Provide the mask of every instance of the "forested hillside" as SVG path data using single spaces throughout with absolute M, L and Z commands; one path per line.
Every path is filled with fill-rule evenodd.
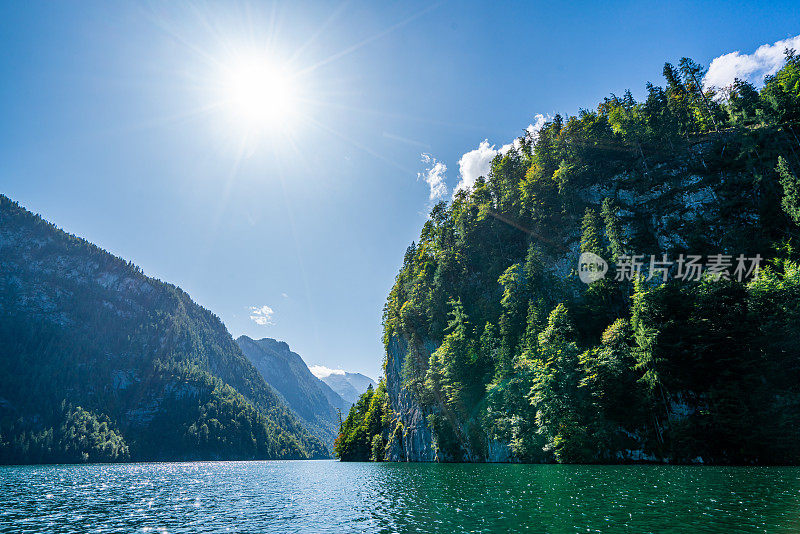
M 235 340 L 245 356 L 249 359 L 264 378 L 267 383 L 277 391 L 285 402 L 301 420 L 305 428 L 331 448 L 338 431 L 340 415 L 349 409 L 350 404 L 325 383 L 313 375 L 301 357 L 296 353 L 291 351 L 287 343 L 269 338 L 255 340 L 245 336 L 241 336 Z
M 327 456 L 326 447 L 299 424 L 243 354 L 218 317 L 194 303 L 183 290 L 144 275 L 137 267 L 59 229 L 0 194 L 0 463 L 146 460 L 311 458 Z
M 384 311 L 385 382 L 362 398 L 345 420 L 335 451 L 341 459 L 472 461 L 591 462 L 666 461 L 680 463 L 800 463 L 800 456 L 800 192 L 800 58 L 788 50 L 786 65 L 759 90 L 740 80 L 724 89 L 702 89 L 703 69 L 688 59 L 664 67 L 665 87 L 648 84 L 645 99 L 614 95 L 575 116 L 556 116 L 535 135 L 523 136 L 514 148 L 494 158 L 489 175 L 432 209 L 418 240 L 409 247 Z M 578 279 L 578 257 L 586 251 L 596 254 L 610 263 L 606 277 L 587 285 Z M 687 277 L 683 260 L 700 255 L 704 273 Z M 623 275 L 638 257 L 643 265 Z

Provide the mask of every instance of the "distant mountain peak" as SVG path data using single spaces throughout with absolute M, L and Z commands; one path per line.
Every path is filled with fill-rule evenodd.
M 262 350 L 279 352 L 297 359 L 306 367 L 311 374 L 318 379 L 344 400 L 347 405 L 354 404 L 360 395 L 365 392 L 370 385 L 377 387 L 375 380 L 361 373 L 346 371 L 342 369 L 333 369 L 323 365 L 317 365 L 307 366 L 300 356 L 292 351 L 287 343 L 270 338 L 255 340 L 245 335 L 238 337 L 237 342 L 249 358 L 258 366 L 256 359 L 261 356 L 253 352 L 249 353 L 244 348 L 249 344 L 257 346 Z M 282 390 L 273 383 L 268 375 L 275 370 L 268 370 L 265 375 L 267 382 L 280 391 Z
M 339 412 L 346 412 L 352 402 L 343 398 L 331 387 L 312 373 L 300 355 L 292 351 L 286 342 L 268 338 L 255 340 L 242 334 L 236 341 L 243 353 L 253 364 L 263 377 L 281 396 L 286 403 L 311 431 L 316 436 L 331 446 L 338 432 Z
M 370 384 L 375 388 L 377 385 L 375 381 L 369 377 L 360 373 L 353 373 L 338 369 L 331 369 L 327 367 L 319 365 L 310 367 L 311 372 L 319 379 L 327 384 L 338 394 L 344 399 L 350 403 L 355 403 L 359 396 L 366 391 Z

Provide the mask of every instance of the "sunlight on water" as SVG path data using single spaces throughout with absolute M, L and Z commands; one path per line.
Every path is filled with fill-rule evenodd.
M 0 467 L 0 532 L 249 532 L 492 532 L 515 531 L 538 532 L 602 532 L 610 530 L 636 532 L 795 532 L 800 524 L 800 468 L 727 468 L 721 467 L 426 464 L 345 464 L 332 461 L 232 462 Z

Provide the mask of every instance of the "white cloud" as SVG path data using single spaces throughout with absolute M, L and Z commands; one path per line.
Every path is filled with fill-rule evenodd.
M 438 161 L 431 155 L 424 152 L 421 156 L 421 161 L 426 164 L 425 171 L 417 174 L 418 179 L 424 179 L 429 186 L 430 190 L 430 201 L 443 200 L 447 195 L 448 190 L 445 182 L 447 167 L 443 162 Z
M 540 131 L 546 123 L 552 118 L 549 114 L 546 116 L 542 114 L 537 114 L 534 116 L 535 122 L 529 125 L 526 130 L 527 134 L 535 141 L 538 137 Z
M 503 145 L 497 152 L 504 155 L 513 148 L 517 150 L 521 147 L 521 143 L 520 138 L 516 138 L 510 143 Z
M 257 324 L 263 326 L 271 325 L 275 323 L 272 322 L 272 317 L 274 313 L 273 309 L 266 305 L 258 307 L 250 307 L 250 314 L 249 318 Z
M 534 116 L 535 122 L 527 126 L 524 136 L 534 142 L 538 139 L 539 132 L 547 121 L 552 118 L 548 115 L 538 114 Z M 518 137 L 511 142 L 502 146 L 498 151 L 499 153 L 504 155 L 512 148 L 518 150 L 521 148 L 522 144 L 521 138 Z
M 462 155 L 458 163 L 460 176 L 460 180 L 453 192 L 463 189 L 472 188 L 476 180 L 481 176 L 486 176 L 489 172 L 492 160 L 498 153 L 494 145 L 489 145 L 488 139 L 481 142 L 477 149 L 468 152 Z
M 765 44 L 761 46 L 752 54 L 743 54 L 739 51 L 728 53 L 713 59 L 704 80 L 704 84 L 706 88 L 712 87 L 723 88 L 733 83 L 736 78 L 748 81 L 757 86 L 762 85 L 765 76 L 774 74 L 785 64 L 785 57 L 784 52 L 786 48 L 800 50 L 800 35 L 794 37 L 778 41 L 772 44 Z
M 288 294 L 284 292 L 285 293 L 281 293 L 281 296 L 286 299 L 290 298 Z
M 340 375 L 344 375 L 346 371 L 339 369 L 332 369 L 322 365 L 314 365 L 309 367 L 309 369 L 316 377 L 321 379 L 329 376 L 333 374 Z
M 480 143 L 477 149 L 465 153 L 458 161 L 460 180 L 453 193 L 463 189 L 472 188 L 478 177 L 482 176 L 486 177 L 490 170 L 492 160 L 499 154 L 505 154 L 513 148 L 518 150 L 522 144 L 520 138 L 516 138 L 510 143 L 502 145 L 498 150 L 486 139 Z M 526 128 L 525 137 L 529 138 L 534 142 L 538 137 L 539 131 L 551 117 L 541 114 L 534 115 L 535 121 Z

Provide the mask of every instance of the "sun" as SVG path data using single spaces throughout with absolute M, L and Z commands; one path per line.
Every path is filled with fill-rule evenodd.
M 223 101 L 231 114 L 251 131 L 278 130 L 287 128 L 297 111 L 297 90 L 292 72 L 287 68 L 266 55 L 256 54 L 248 54 L 234 59 L 222 69 L 222 91 Z

